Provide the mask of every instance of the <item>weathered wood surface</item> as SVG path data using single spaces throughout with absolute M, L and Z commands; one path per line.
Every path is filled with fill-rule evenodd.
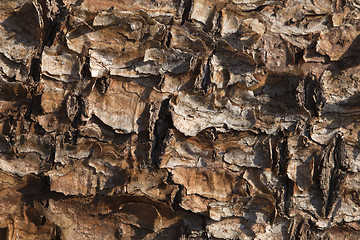
M 0 8 L 0 239 L 360 239 L 360 110 L 360 2 L 356 0 L 142 0 L 1 0 Z

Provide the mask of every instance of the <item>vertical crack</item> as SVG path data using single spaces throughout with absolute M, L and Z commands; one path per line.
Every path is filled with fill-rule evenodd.
M 216 23 L 215 30 L 215 36 L 220 36 L 220 35 L 222 28 L 222 11 L 219 11 L 218 16 Z
M 201 84 L 201 88 L 205 93 L 205 95 L 208 91 L 208 88 L 210 84 L 211 79 L 210 78 L 211 75 L 210 64 L 213 54 L 213 52 L 208 58 L 206 64 L 203 69 L 204 72 L 203 77 Z
M 84 80 L 89 80 L 91 79 L 90 64 L 90 58 L 87 56 L 86 56 L 83 63 L 80 73 L 81 75 L 81 79 Z
M 57 240 L 62 240 L 62 236 L 61 238 L 62 234 L 62 232 L 59 226 L 56 225 L 55 230 L 55 235 L 54 239 Z
M 272 170 L 275 175 L 279 176 L 283 183 L 284 189 L 279 195 L 280 201 L 278 202 L 283 202 L 283 205 L 281 206 L 286 214 L 289 214 L 290 210 L 292 207 L 292 200 L 294 183 L 288 178 L 287 173 L 287 167 L 289 160 L 289 154 L 287 137 L 284 132 L 280 132 L 278 137 L 274 139 L 274 145 L 270 145 L 271 149 L 270 149 L 272 157 Z
M 209 58 L 205 66 L 204 71 L 204 75 L 201 86 L 202 89 L 206 94 L 207 92 L 210 81 L 210 69 Z
M 184 2 L 183 6 L 184 10 L 182 16 L 182 20 L 181 24 L 183 24 L 187 21 L 189 21 L 189 19 L 191 8 L 193 4 L 193 0 L 184 0 Z
M 160 156 L 164 150 L 165 146 L 164 147 L 164 142 L 166 138 L 168 135 L 169 130 L 173 125 L 172 119 L 171 115 L 169 111 L 169 105 L 170 97 L 162 102 L 160 110 L 158 119 L 155 123 L 155 126 L 153 132 L 153 141 L 151 153 L 151 158 L 152 164 L 159 168 L 160 164 Z
M 304 103 L 306 109 L 310 112 L 312 116 L 318 117 L 323 106 L 325 101 L 321 93 L 321 88 L 319 83 L 314 75 L 309 75 L 305 78 L 304 87 L 304 92 L 305 96 Z
M 41 65 L 41 57 L 42 53 L 40 53 L 39 56 L 34 57 L 31 62 L 30 73 L 31 78 L 32 76 L 33 81 L 38 82 L 40 81 Z
M 55 16 L 53 20 L 49 20 L 49 26 L 45 34 L 45 35 L 42 48 L 44 48 L 46 46 L 50 47 L 54 43 L 56 36 L 60 29 L 62 21 L 63 22 L 64 22 L 68 14 L 68 12 L 62 0 L 58 0 L 56 1 L 59 9 L 59 11 Z
M 165 44 L 168 49 L 170 46 L 172 36 L 170 30 L 167 36 Z
M 342 136 L 338 133 L 324 150 L 322 154 L 320 162 L 318 168 L 318 175 L 319 185 L 322 195 L 322 206 L 320 214 L 325 217 L 327 217 L 333 212 L 336 205 L 339 199 L 342 188 L 346 175 L 347 166 L 345 166 L 344 160 L 342 156 L 343 152 Z

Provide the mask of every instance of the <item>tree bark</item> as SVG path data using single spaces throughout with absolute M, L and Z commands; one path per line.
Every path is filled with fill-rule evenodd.
M 0 8 L 0 239 L 360 239 L 360 233 L 360 131 L 359 113 L 360 71 L 360 2 L 333 0 L 275 0 L 207 0 L 1 0 Z

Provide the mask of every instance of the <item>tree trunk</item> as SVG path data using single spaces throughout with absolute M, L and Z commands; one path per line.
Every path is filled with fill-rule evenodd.
M 356 0 L 271 1 L 258 0 L 1 0 L 0 6 L 0 239 L 256 239 L 360 239 L 360 120 L 360 96 L 360 2 Z

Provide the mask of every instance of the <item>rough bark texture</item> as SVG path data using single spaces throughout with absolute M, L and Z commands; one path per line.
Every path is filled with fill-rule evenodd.
M 360 95 L 360 2 L 355 0 L 93 0 L 0 0 L 0 239 L 273 239 L 360 239 Z

